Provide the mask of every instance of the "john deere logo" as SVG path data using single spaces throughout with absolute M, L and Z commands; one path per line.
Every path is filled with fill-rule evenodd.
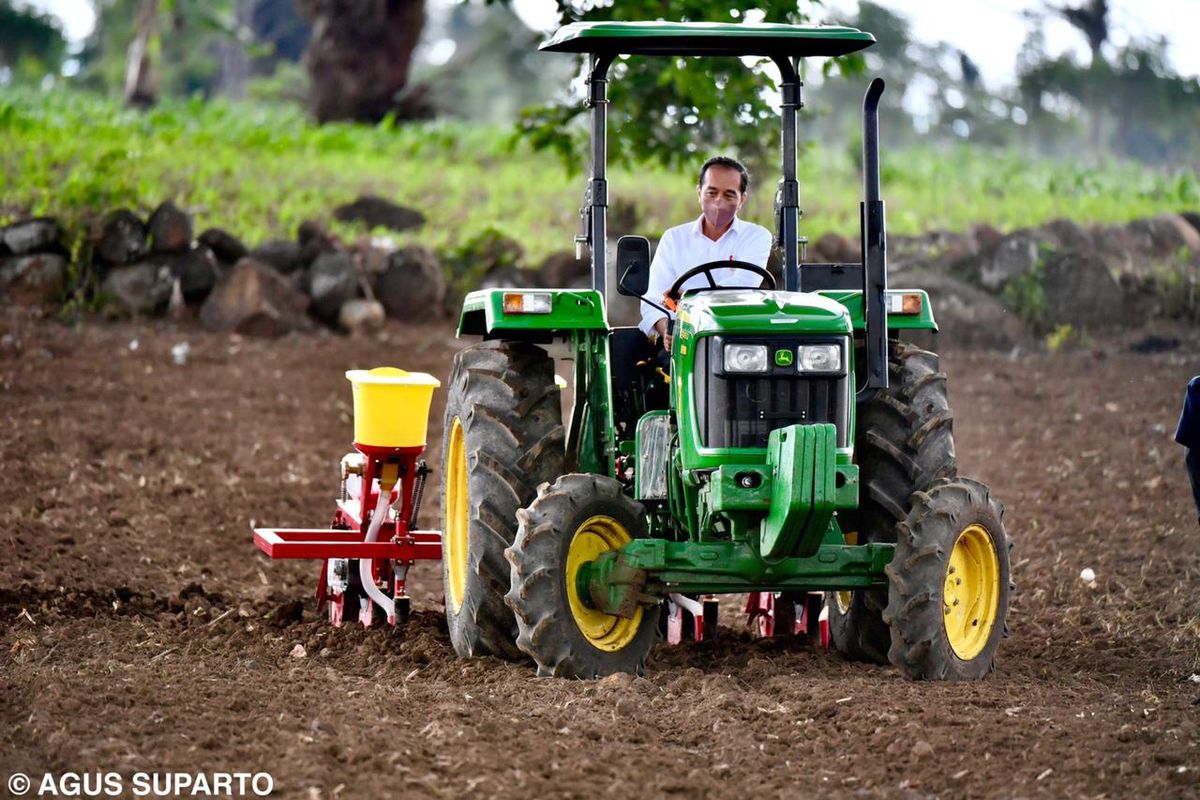
M 783 367 L 791 366 L 793 362 L 793 351 L 786 349 L 775 350 L 774 358 L 776 365 Z

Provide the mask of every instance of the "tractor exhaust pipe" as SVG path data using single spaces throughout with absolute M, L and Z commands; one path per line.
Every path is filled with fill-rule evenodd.
M 886 389 L 888 385 L 888 342 L 886 242 L 884 204 L 880 197 L 878 122 L 878 105 L 886 84 L 880 77 L 871 82 L 864 99 L 863 122 L 863 164 L 864 198 L 860 208 L 861 241 L 864 283 L 863 294 L 867 367 L 866 389 Z

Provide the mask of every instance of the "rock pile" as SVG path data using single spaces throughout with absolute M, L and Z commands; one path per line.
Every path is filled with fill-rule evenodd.
M 550 255 L 535 269 L 526 267 L 524 249 L 499 229 L 488 228 L 440 255 L 423 247 L 396 248 L 388 238 L 366 238 L 348 245 L 315 220 L 301 223 L 294 239 L 268 240 L 251 248 L 229 231 L 210 227 L 195 235 L 192 216 L 168 201 L 144 219 L 129 209 L 116 209 L 91 226 L 75 247 L 55 218 L 33 218 L 0 228 L 0 303 L 52 309 L 71 295 L 97 299 L 118 313 L 194 315 L 212 329 L 271 336 L 325 326 L 355 334 L 376 330 L 389 318 L 419 322 L 456 313 L 464 291 L 489 287 L 589 287 L 591 266 L 568 251 Z M 889 236 L 889 271 L 891 287 L 929 290 L 942 332 L 968 346 L 1003 348 L 1031 344 L 1040 336 L 1065 326 L 1082 329 L 1133 323 L 1162 315 L 1200 319 L 1200 214 L 1165 214 L 1120 225 L 1085 227 L 1065 219 L 1005 234 L 983 223 L 964 233 L 934 231 L 918 237 Z M 369 195 L 333 210 L 333 217 L 401 230 L 424 225 L 422 214 Z M 857 240 L 827 233 L 809 246 L 806 261 L 848 263 L 860 259 Z
M 965 234 L 937 230 L 918 237 L 888 236 L 889 286 L 896 288 L 921 288 L 928 291 L 943 335 L 969 345 L 1002 348 L 1024 345 L 1063 325 L 1082 330 L 1134 324 L 1150 318 L 1174 316 L 1200 319 L 1200 214 L 1165 214 L 1120 225 L 1082 226 L 1065 218 L 1004 234 L 987 225 L 978 225 Z M 854 262 L 859 260 L 859 243 L 830 233 L 809 247 L 810 262 Z
M 33 218 L 0 229 L 0 295 L 7 303 L 39 307 L 51 307 L 61 301 L 67 289 L 69 274 L 68 252 L 65 246 L 64 232 L 58 222 L 51 218 Z

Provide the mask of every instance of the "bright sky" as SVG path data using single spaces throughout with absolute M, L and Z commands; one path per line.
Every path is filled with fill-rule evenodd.
M 914 39 L 930 42 L 945 41 L 968 52 L 980 67 L 986 83 L 993 88 L 1012 82 L 1016 54 L 1029 28 L 1021 12 L 1046 8 L 1043 0 L 923 0 L 919 3 L 896 0 L 881 0 L 882 4 L 909 17 Z M 1118 45 L 1126 43 L 1131 35 L 1140 38 L 1165 36 L 1169 44 L 1169 55 L 1176 68 L 1185 75 L 1200 75 L 1200 49 L 1191 42 L 1200 26 L 1200 0 L 1110 0 L 1111 40 Z M 62 18 L 67 36 L 74 41 L 84 38 L 94 25 L 95 15 L 89 0 L 26 0 L 27 4 L 45 9 Z M 1046 14 L 1044 29 L 1049 53 L 1074 52 L 1082 64 L 1088 61 L 1085 39 L 1063 20 Z M 515 11 L 533 28 L 547 30 L 555 26 L 554 0 L 512 0 Z M 826 17 L 852 14 L 856 0 L 825 0 Z M 1082 0 L 1057 0 L 1056 5 L 1082 4 Z M 448 3 L 454 0 L 428 0 L 432 3 Z
M 1030 28 L 1023 11 L 1045 11 L 1047 3 L 1040 0 L 922 0 L 918 3 L 902 0 L 879 0 L 880 4 L 910 19 L 912 38 L 931 43 L 945 41 L 967 52 L 979 66 L 987 84 L 993 88 L 1013 82 L 1016 55 Z M 1110 39 L 1114 45 L 1125 45 L 1131 37 L 1142 38 L 1165 36 L 1168 41 L 1170 59 L 1180 72 L 1187 75 L 1200 75 L 1200 47 L 1188 46 L 1200 25 L 1200 0 L 1110 0 Z M 1068 51 L 1075 53 L 1082 64 L 1091 57 L 1084 37 L 1065 21 L 1055 15 L 1045 14 L 1044 30 L 1048 51 L 1053 55 Z M 553 0 L 514 0 L 514 9 L 529 26 L 539 29 L 552 29 L 556 22 Z M 858 0 L 825 0 L 823 14 L 818 11 L 818 21 L 853 16 Z M 1057 0 L 1054 5 L 1082 5 L 1083 0 Z

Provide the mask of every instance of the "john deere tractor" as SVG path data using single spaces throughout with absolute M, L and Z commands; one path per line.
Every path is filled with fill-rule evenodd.
M 1009 548 L 1000 505 L 983 484 L 957 475 L 951 413 L 937 356 L 900 339 L 904 332 L 937 329 L 925 291 L 887 289 L 884 205 L 879 196 L 878 107 L 884 82 L 873 80 L 864 99 L 862 263 L 801 263 L 796 152 L 801 57 L 846 55 L 874 44 L 873 35 L 853 28 L 781 25 L 605 22 L 566 25 L 540 47 L 543 51 L 587 54 L 592 157 L 577 243 L 591 253 L 592 289 L 494 289 L 472 292 L 465 300 L 457 333 L 483 340 L 457 353 L 449 382 L 444 435 L 444 582 L 450 636 L 458 654 L 533 659 L 540 675 L 586 678 L 644 669 L 666 603 L 728 593 L 764 593 L 781 601 L 824 593 L 833 645 L 849 658 L 893 664 L 916 679 L 977 679 L 992 671 L 1009 604 Z M 759 265 L 737 262 L 696 263 L 664 297 L 643 300 L 675 307 L 672 350 L 659 358 L 641 330 L 608 325 L 606 307 L 606 96 L 608 67 L 619 56 L 757 56 L 773 60 L 782 78 L 782 175 L 776 198 L 777 245 L 782 255 L 782 286 Z M 615 261 L 620 293 L 639 298 L 646 294 L 651 258 L 647 240 L 628 236 L 618 241 Z M 565 426 L 553 359 L 543 345 L 564 346 L 574 364 L 573 402 Z M 746 269 L 762 277 L 762 288 L 723 288 L 712 278 L 716 269 Z M 708 287 L 684 291 L 682 284 L 695 274 L 708 275 Z

